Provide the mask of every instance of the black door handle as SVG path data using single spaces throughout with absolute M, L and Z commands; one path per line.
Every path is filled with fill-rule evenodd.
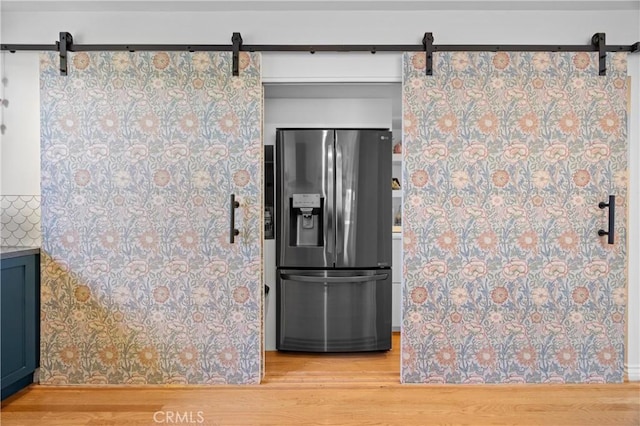
M 235 194 L 231 194 L 230 197 L 230 237 L 229 241 L 232 245 L 235 241 L 235 236 L 239 235 L 239 230 L 235 228 L 235 209 L 239 207 L 239 202 L 235 200 Z
M 608 217 L 608 231 L 600 229 L 597 234 L 600 236 L 608 235 L 608 244 L 614 244 L 614 234 L 615 212 L 615 195 L 609 195 L 609 203 L 601 202 L 597 205 L 600 209 L 609 208 Z

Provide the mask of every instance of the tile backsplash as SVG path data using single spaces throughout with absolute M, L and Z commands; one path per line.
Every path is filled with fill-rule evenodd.
M 41 196 L 37 195 L 0 195 L 1 209 L 1 226 L 0 231 L 1 245 L 6 246 L 41 246 Z

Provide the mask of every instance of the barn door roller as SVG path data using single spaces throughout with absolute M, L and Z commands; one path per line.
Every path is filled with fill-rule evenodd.
M 68 32 L 60 32 L 59 37 L 58 46 L 60 59 L 59 64 L 60 75 L 65 76 L 68 74 L 68 68 L 67 64 L 68 58 L 68 52 L 73 51 L 73 39 L 72 35 Z

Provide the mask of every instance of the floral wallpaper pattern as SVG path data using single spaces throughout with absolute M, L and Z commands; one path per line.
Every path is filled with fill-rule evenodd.
M 68 77 L 59 76 L 57 53 L 41 55 L 42 223 L 43 238 L 42 269 L 42 297 L 41 382 L 48 384 L 173 384 L 259 383 L 260 378 L 261 286 L 261 133 L 262 89 L 258 54 L 240 53 L 240 77 L 231 76 L 231 53 L 84 52 L 70 54 Z M 229 244 L 229 195 L 234 192 L 241 203 L 235 221 L 241 232 L 234 245 Z
M 626 293 L 626 189 L 627 181 L 626 100 L 627 96 L 626 55 L 621 53 L 607 55 L 607 76 L 598 76 L 597 53 L 573 53 L 439 52 L 434 55 L 434 76 L 425 76 L 425 53 L 405 53 L 403 64 L 403 224 L 404 264 L 402 358 L 402 382 L 411 383 L 621 382 L 623 375 Z M 616 229 L 614 246 L 596 234 L 599 229 L 607 229 L 607 210 L 598 208 L 599 201 L 608 201 L 608 194 L 616 195 Z

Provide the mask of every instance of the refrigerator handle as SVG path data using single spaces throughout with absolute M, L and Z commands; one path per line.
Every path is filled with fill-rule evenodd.
M 343 178 L 343 152 L 338 140 L 336 140 L 336 194 L 335 198 L 336 202 L 336 264 L 338 264 L 338 254 L 343 252 L 344 238 L 344 209 Z
M 387 279 L 388 274 L 379 274 L 363 276 L 326 277 L 302 275 L 284 274 L 280 274 L 281 278 L 285 280 L 289 280 L 301 282 L 328 283 L 351 283 L 362 282 L 379 281 Z
M 327 190 L 327 200 L 325 201 L 326 209 L 324 220 L 325 224 L 325 233 L 326 253 L 333 253 L 335 244 L 334 215 L 334 207 L 335 193 L 333 181 L 328 182 L 325 182 Z M 327 143 L 327 157 L 326 161 L 327 172 L 326 179 L 332 179 L 334 172 L 334 155 L 333 140 L 331 143 Z

